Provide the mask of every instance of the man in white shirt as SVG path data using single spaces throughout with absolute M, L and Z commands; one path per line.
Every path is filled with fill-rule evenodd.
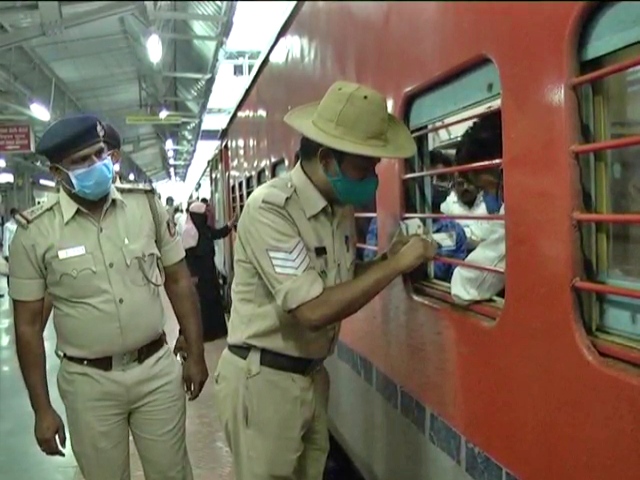
M 464 134 L 456 152 L 456 164 L 464 165 L 502 158 L 502 140 L 501 113 L 497 111 L 483 117 L 476 121 Z M 504 289 L 506 275 L 460 266 L 454 270 L 451 282 L 451 293 L 456 303 L 466 304 L 490 299 Z M 492 220 L 485 233 L 485 237 L 465 260 L 467 263 L 504 269 L 506 248 L 504 221 Z M 502 196 L 502 168 L 493 168 L 484 170 L 465 172 L 464 177 L 479 190 L 498 186 L 497 190 Z M 505 209 L 503 203 L 499 213 L 504 214 Z
M 5 224 L 3 230 L 3 256 L 8 262 L 9 252 L 9 246 L 12 240 L 17 228 L 17 224 L 14 217 L 18 214 L 18 210 L 15 208 L 10 208 L 10 218 Z
M 457 175 L 454 181 L 454 188 L 449 195 L 441 207 L 442 213 L 449 216 L 462 215 L 476 215 L 480 216 L 489 214 L 482 195 L 476 187 L 462 177 Z M 457 221 L 463 228 L 467 237 L 467 247 L 472 250 L 483 240 L 487 239 L 489 222 L 485 220 L 459 219 Z
M 11 241 L 12 241 L 17 228 L 17 224 L 15 218 L 19 211 L 15 208 L 10 208 L 10 218 L 5 224 L 3 228 L 2 245 L 2 255 L 7 263 L 9 259 L 9 249 Z M 0 292 L 0 298 L 4 297 L 4 292 Z M 7 274 L 7 288 L 8 286 L 9 278 Z
M 185 213 L 181 204 L 180 204 L 175 207 L 175 213 L 174 220 L 176 225 L 177 233 L 181 236 L 184 230 L 186 224 L 187 214 Z

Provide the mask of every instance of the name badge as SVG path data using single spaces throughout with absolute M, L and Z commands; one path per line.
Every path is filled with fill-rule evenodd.
M 57 254 L 59 259 L 65 259 L 83 255 L 87 252 L 84 246 L 77 246 L 79 247 L 74 247 L 58 251 Z

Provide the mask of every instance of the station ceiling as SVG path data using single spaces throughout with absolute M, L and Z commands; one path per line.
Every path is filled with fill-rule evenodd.
M 50 111 L 52 121 L 64 115 L 82 112 L 95 114 L 118 129 L 123 138 L 123 171 L 134 173 L 138 181 L 156 181 L 172 178 L 184 180 L 201 132 L 202 119 L 206 111 L 218 64 L 225 56 L 224 46 L 230 32 L 237 1 L 158 1 L 154 2 L 4 1 L 0 3 L 0 124 L 5 125 L 28 125 L 36 141 L 49 123 L 38 118 L 30 106 L 34 101 Z M 146 46 L 147 38 L 154 32 L 161 38 L 163 50 L 162 58 L 156 65 L 150 61 Z M 10 154 L 19 161 L 41 166 L 41 159 L 30 153 Z M 165 145 L 170 138 L 175 148 L 173 158 L 169 158 Z M 170 113 L 162 120 L 159 113 L 164 110 Z

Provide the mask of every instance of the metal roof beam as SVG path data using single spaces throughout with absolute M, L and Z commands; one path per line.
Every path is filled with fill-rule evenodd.
M 74 103 L 79 110 L 83 110 L 83 106 L 80 103 L 70 91 L 69 87 L 66 84 L 38 55 L 29 48 L 23 45 L 22 48 L 27 55 L 46 76 L 55 83 L 56 87 L 60 89 L 65 96 Z M 10 34 L 12 30 L 4 22 L 0 21 L 0 25 Z
M 255 60 L 256 62 L 260 57 L 263 51 L 257 50 L 231 50 L 224 48 L 223 51 L 223 61 L 230 60 L 243 60 L 246 58 L 251 61 Z
M 189 12 L 182 12 L 163 10 L 157 10 L 149 13 L 149 15 L 152 20 L 170 20 L 193 21 L 200 21 L 218 23 L 226 19 L 224 15 L 191 13 Z
M 47 31 L 47 26 L 55 27 L 60 25 L 62 21 L 62 14 L 59 1 L 39 1 L 37 2 L 39 13 L 40 13 L 41 23 Z
M 184 34 L 165 32 L 167 33 L 162 32 L 158 34 L 161 37 L 171 39 L 191 41 L 206 41 L 215 42 L 220 41 L 221 37 L 217 35 L 206 35 L 188 34 Z
M 104 19 L 128 14 L 140 8 L 141 2 L 108 2 L 107 4 L 84 13 L 73 15 L 63 19 L 60 23 L 61 29 L 67 29 L 83 25 Z M 46 36 L 46 31 L 42 24 L 31 27 L 17 29 L 10 33 L 0 35 L 0 50 L 1 50 Z
M 164 71 L 166 72 L 162 72 L 162 76 L 167 77 L 174 78 L 178 78 L 198 80 L 202 80 L 210 78 L 214 73 L 207 73 L 185 72 L 168 72 Z
M 163 96 L 159 98 L 164 101 L 173 102 L 194 102 L 201 101 L 202 97 L 201 96 L 189 97 L 181 98 L 183 97 L 169 96 Z

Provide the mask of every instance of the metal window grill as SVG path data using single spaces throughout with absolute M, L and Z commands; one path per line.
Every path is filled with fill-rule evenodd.
M 621 149 L 640 145 L 640 135 L 633 135 L 622 138 L 574 145 L 569 149 L 579 163 L 580 155 Z M 617 63 L 574 78 L 568 83 L 576 92 L 581 87 L 589 85 L 597 81 L 631 69 L 640 66 L 640 57 Z M 578 276 L 572 281 L 573 289 L 598 295 L 611 295 L 625 298 L 640 299 L 640 290 L 615 286 L 589 280 Z M 581 223 L 636 224 L 640 223 L 640 214 L 634 213 L 588 213 L 576 211 L 572 216 L 574 223 Z M 632 347 L 615 343 L 604 339 L 592 337 L 593 346 L 602 354 L 622 360 L 640 366 L 640 351 Z

